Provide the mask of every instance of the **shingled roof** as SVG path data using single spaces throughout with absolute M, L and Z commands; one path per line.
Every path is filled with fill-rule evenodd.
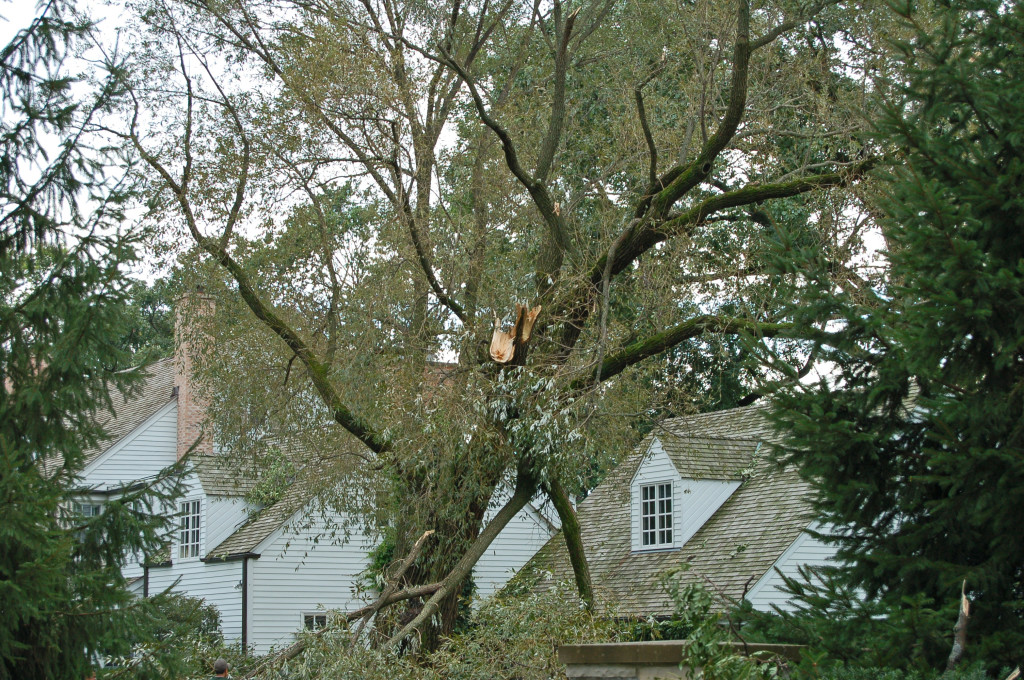
M 309 484 L 296 479 L 288 488 L 278 501 L 261 510 L 206 555 L 205 559 L 222 559 L 253 554 L 261 543 L 288 520 L 294 513 L 306 505 L 313 495 Z
M 729 598 L 738 598 L 764 575 L 809 524 L 808 487 L 792 469 L 778 469 L 765 458 L 762 444 L 775 440 L 774 432 L 762 409 L 750 407 L 666 420 L 577 507 L 583 541 L 600 607 L 611 608 L 620 616 L 672 615 L 673 606 L 660 583 L 661 575 L 670 568 L 689 564 L 690 569 L 681 576 L 685 582 L 698 582 Z M 683 478 L 741 479 L 740 487 L 680 550 L 632 553 L 629 485 L 656 436 Z M 572 573 L 561 532 L 530 561 L 534 570 L 551 571 L 555 581 L 572 580 Z M 545 588 L 550 581 L 541 580 L 536 587 Z
M 220 456 L 199 454 L 192 457 L 192 464 L 205 493 L 212 496 L 226 496 L 230 497 L 243 496 L 249 492 L 258 481 L 258 476 L 241 470 L 237 464 Z

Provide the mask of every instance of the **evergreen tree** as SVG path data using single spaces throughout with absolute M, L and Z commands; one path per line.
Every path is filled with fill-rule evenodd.
M 76 97 L 67 62 L 71 50 L 88 36 L 91 26 L 67 3 L 57 0 L 44 5 L 39 16 L 0 51 L 0 229 L 0 592 L 0 678 L 82 678 L 96 655 L 127 653 L 159 620 L 155 599 L 132 605 L 120 570 L 128 554 L 153 554 L 167 532 L 157 509 L 178 491 L 176 471 L 106 504 L 102 515 L 84 518 L 74 513 L 75 488 L 89 448 L 99 446 L 104 434 L 97 422 L 98 412 L 112 408 L 112 393 L 130 394 L 140 376 L 139 371 L 118 371 L 127 356 L 115 341 L 125 331 L 126 268 L 136 261 L 138 234 L 121 231 L 122 207 L 129 196 L 130 166 L 95 133 L 113 91 L 103 82 L 90 98 Z M 163 655 L 162 668 L 172 669 L 172 653 Z
M 835 331 L 824 350 L 838 370 L 830 380 L 797 388 L 779 400 L 777 419 L 791 435 L 785 453 L 817 487 L 817 517 L 836 528 L 846 582 L 894 611 L 910 604 L 932 608 L 936 627 L 900 656 L 937 664 L 948 654 L 963 580 L 974 603 L 969 624 L 967 655 L 993 665 L 1020 663 L 1024 640 L 1024 537 L 1019 520 L 1024 501 L 1024 142 L 1024 9 L 1019 2 L 972 0 L 941 4 L 935 17 L 924 20 L 910 5 L 900 10 L 915 38 L 897 46 L 906 76 L 879 126 L 879 140 L 896 148 L 880 200 L 890 269 L 886 286 L 866 303 L 826 291 L 801 312 L 804 321 Z M 880 636 L 871 643 L 879 646 L 901 636 Z

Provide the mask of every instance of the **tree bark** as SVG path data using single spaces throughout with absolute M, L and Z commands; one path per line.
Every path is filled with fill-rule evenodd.
M 593 611 L 594 603 L 593 587 L 587 559 L 584 551 L 578 517 L 564 488 L 558 480 L 552 480 L 547 485 L 547 492 L 559 516 L 561 523 L 561 529 L 569 555 L 579 596 L 585 604 L 588 611 Z
M 390 639 L 385 645 L 389 648 L 394 648 L 411 634 L 417 631 L 437 612 L 442 602 L 448 597 L 453 594 L 471 572 L 476 563 L 497 536 L 511 520 L 527 503 L 537 490 L 537 484 L 532 472 L 525 469 L 525 465 L 521 463 L 517 478 L 516 488 L 512 497 L 486 526 L 475 541 L 441 582 L 440 587 L 426 603 L 418 615 Z

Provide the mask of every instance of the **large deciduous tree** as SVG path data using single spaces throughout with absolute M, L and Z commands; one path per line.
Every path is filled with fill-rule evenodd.
M 964 584 L 972 605 L 966 628 L 966 656 L 993 666 L 1019 664 L 1024 624 L 1021 603 L 1024 592 L 1024 539 L 1018 521 L 1024 497 L 1024 283 L 1021 197 L 1024 118 L 1017 103 L 1024 94 L 1024 14 L 1020 4 L 984 1 L 943 5 L 936 21 L 929 22 L 908 6 L 902 11 L 913 36 L 898 46 L 907 73 L 879 124 L 879 134 L 900 149 L 879 198 L 889 271 L 885 284 L 867 298 L 824 295 L 803 310 L 809 322 L 835 318 L 838 331 L 825 355 L 837 365 L 835 379 L 796 390 L 780 401 L 779 417 L 793 435 L 787 452 L 820 493 L 816 506 L 820 518 L 834 528 L 840 556 L 849 562 L 839 573 L 844 584 L 896 612 L 911 603 L 939 613 L 939 626 L 916 632 L 918 661 L 945 662 Z M 905 663 L 907 649 L 895 651 Z
M 190 260 L 220 300 L 212 331 L 223 349 L 209 362 L 220 434 L 243 448 L 268 428 L 305 433 L 326 495 L 395 529 L 399 556 L 427 529 L 437 531 L 406 576 L 425 600 L 391 639 L 396 643 L 440 613 L 441 631 L 450 628 L 461 583 L 498 531 L 539 491 L 558 509 L 581 595 L 590 602 L 593 595 L 570 498 L 618 448 L 673 376 L 698 370 L 687 354 L 730 351 L 737 336 L 771 343 L 778 356 L 796 356 L 778 285 L 802 274 L 772 265 L 778 250 L 814 251 L 846 290 L 869 285 L 855 266 L 865 222 L 851 188 L 872 162 L 873 151 L 858 137 L 873 96 L 868 71 L 889 64 L 870 39 L 883 15 L 870 6 L 833 2 L 568 2 L 466 2 L 183 0 L 139 3 L 143 21 L 122 130 L 152 169 L 154 215 L 175 236 L 186 233 L 203 258 Z M 671 350 L 675 359 L 670 367 L 644 368 Z M 428 358 L 458 356 L 444 371 Z M 484 513 L 496 501 L 501 509 L 484 525 Z

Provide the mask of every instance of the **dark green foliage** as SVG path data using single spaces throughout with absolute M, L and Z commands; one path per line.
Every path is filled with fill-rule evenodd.
M 1020 663 L 1024 638 L 1024 537 L 1019 520 L 1024 499 L 1024 121 L 1024 9 L 1019 2 L 973 1 L 940 6 L 935 17 L 922 18 L 910 6 L 899 10 L 916 37 L 896 46 L 906 69 L 906 82 L 893 84 L 900 93 L 878 126 L 879 141 L 897 150 L 880 201 L 891 269 L 887 286 L 872 301 L 854 300 L 823 287 L 818 299 L 797 312 L 802 322 L 838 328 L 823 356 L 840 369 L 832 381 L 798 389 L 780 400 L 778 420 L 792 435 L 785 453 L 816 486 L 818 519 L 837 528 L 847 586 L 858 587 L 900 623 L 909 603 L 921 608 L 919 644 L 914 648 L 905 636 L 879 635 L 872 644 L 892 647 L 892 660 L 899 665 L 915 660 L 939 667 L 948 653 L 962 581 L 974 603 L 968 633 L 967 657 L 995 667 Z
M 677 618 L 657 619 L 653 618 L 633 620 L 628 619 L 619 622 L 620 627 L 619 640 L 623 642 L 636 642 L 666 640 L 679 640 L 686 639 L 690 632 L 690 627 Z
M 845 666 L 853 668 L 885 668 L 918 666 L 927 671 L 929 658 L 935 658 L 949 651 L 947 612 L 938 610 L 933 602 L 923 595 L 904 596 L 899 607 L 874 601 L 864 601 L 860 593 L 844 582 L 842 571 L 803 568 L 798 579 L 783 577 L 787 588 L 794 596 L 795 611 L 761 612 L 753 610 L 749 602 L 744 602 L 731 615 L 736 624 L 742 627 L 744 638 L 751 641 L 807 645 L 801 669 L 812 677 L 818 672 Z
M 103 83 L 91 98 L 74 98 L 64 61 L 66 54 L 90 29 L 69 3 L 47 2 L 44 13 L 0 51 L 0 100 L 5 114 L 0 122 L 0 346 L 0 654 L 0 678 L 84 678 L 93 654 L 128 654 L 136 637 L 163 619 L 148 603 L 132 603 L 120 568 L 129 555 L 147 556 L 159 550 L 166 527 L 159 510 L 179 490 L 180 470 L 169 470 L 150 485 L 108 500 L 101 515 L 78 517 L 72 505 L 87 452 L 104 439 L 96 416 L 111 407 L 114 388 L 130 395 L 140 376 L 138 371 L 120 371 L 128 356 L 115 340 L 126 328 L 127 283 L 124 270 L 135 261 L 138 236 L 121 231 L 122 208 L 130 196 L 127 163 L 91 132 L 96 116 L 106 108 L 112 90 Z M 159 664 L 173 669 L 174 651 L 162 650 Z
M 172 308 L 172 282 L 168 279 L 158 279 L 151 284 L 141 281 L 133 282 L 129 290 L 128 327 L 120 342 L 120 347 L 130 353 L 131 365 L 140 365 L 149 361 L 169 356 L 173 353 L 174 337 L 174 320 Z

